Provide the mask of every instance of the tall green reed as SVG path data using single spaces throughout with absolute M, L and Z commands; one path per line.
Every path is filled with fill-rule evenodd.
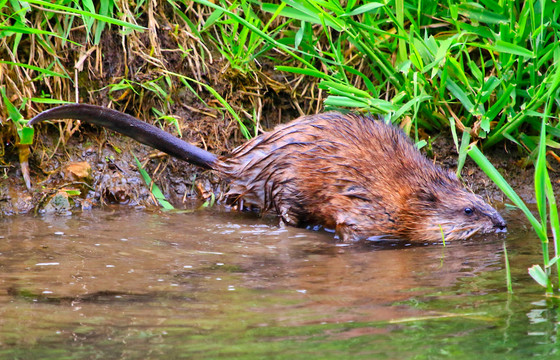
M 472 144 L 468 150 L 468 154 L 513 203 L 523 212 L 541 241 L 543 261 L 543 266 L 537 265 L 532 266 L 528 271 L 531 277 L 539 284 L 546 288 L 547 294 L 552 294 L 556 288 L 557 293 L 560 289 L 560 275 L 558 261 L 558 237 L 560 233 L 560 225 L 556 200 L 546 165 L 546 148 L 547 140 L 545 119 L 541 123 L 541 131 L 537 151 L 537 158 L 535 164 L 534 188 L 539 218 L 536 218 L 512 188 L 491 163 L 487 160 L 479 149 Z M 556 266 L 557 281 L 555 287 L 552 271 Z M 552 241 L 552 260 L 550 256 L 550 241 Z

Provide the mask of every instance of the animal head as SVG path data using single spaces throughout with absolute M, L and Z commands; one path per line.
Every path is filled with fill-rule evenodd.
M 406 223 L 405 237 L 413 239 L 436 240 L 444 238 L 446 240 L 459 240 L 466 239 L 476 234 L 499 232 L 506 230 L 506 222 L 494 208 L 486 203 L 480 196 L 474 194 L 467 190 L 456 180 L 439 186 L 423 188 L 411 195 L 403 209 L 400 219 Z

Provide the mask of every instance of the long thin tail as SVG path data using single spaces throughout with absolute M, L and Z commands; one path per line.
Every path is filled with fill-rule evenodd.
M 206 151 L 184 141 L 154 126 L 139 120 L 132 116 L 118 111 L 99 106 L 84 104 L 74 104 L 70 105 L 64 105 L 50 109 L 39 114 L 28 122 L 28 126 L 47 120 L 60 119 L 70 119 L 81 120 L 110 129 L 134 139 L 144 144 L 162 151 L 177 158 L 198 166 L 209 169 L 213 169 L 217 160 L 216 156 Z

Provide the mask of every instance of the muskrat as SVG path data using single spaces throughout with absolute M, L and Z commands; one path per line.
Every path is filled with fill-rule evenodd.
M 506 223 L 496 210 L 478 196 L 465 189 L 453 172 L 443 169 L 423 156 L 406 135 L 398 128 L 367 116 L 330 112 L 314 115 L 303 116 L 253 138 L 226 156 L 217 156 L 175 137 L 160 129 L 121 112 L 103 107 L 83 104 L 75 104 L 57 107 L 41 113 L 28 122 L 28 126 L 49 119 L 76 119 L 106 127 L 173 156 L 204 168 L 215 170 L 230 183 L 228 198 L 258 207 L 263 212 L 275 212 L 286 224 L 298 226 L 313 224 L 336 230 L 337 235 L 344 241 L 367 239 L 398 239 L 414 242 L 465 239 L 476 233 L 486 233 L 506 230 Z

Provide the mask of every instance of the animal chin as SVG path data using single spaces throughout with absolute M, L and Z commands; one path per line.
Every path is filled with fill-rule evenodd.
M 428 240 L 440 240 L 444 239 L 446 241 L 464 240 L 469 238 L 477 233 L 485 233 L 490 231 L 486 226 L 472 226 L 475 224 L 458 224 L 451 222 L 443 223 L 426 227 L 424 230 L 425 237 Z
M 461 231 L 457 232 L 455 238 L 451 240 L 451 236 L 449 237 L 451 241 L 452 240 L 465 240 L 469 238 L 475 234 L 479 232 L 480 229 L 476 228 L 471 228 L 467 229 L 462 229 Z
M 469 238 L 476 234 L 482 234 L 498 232 L 491 224 L 487 224 L 475 226 L 472 224 L 468 224 L 471 226 L 464 226 L 466 225 L 459 226 L 455 225 L 450 227 L 446 229 L 444 227 L 445 240 L 464 240 Z

